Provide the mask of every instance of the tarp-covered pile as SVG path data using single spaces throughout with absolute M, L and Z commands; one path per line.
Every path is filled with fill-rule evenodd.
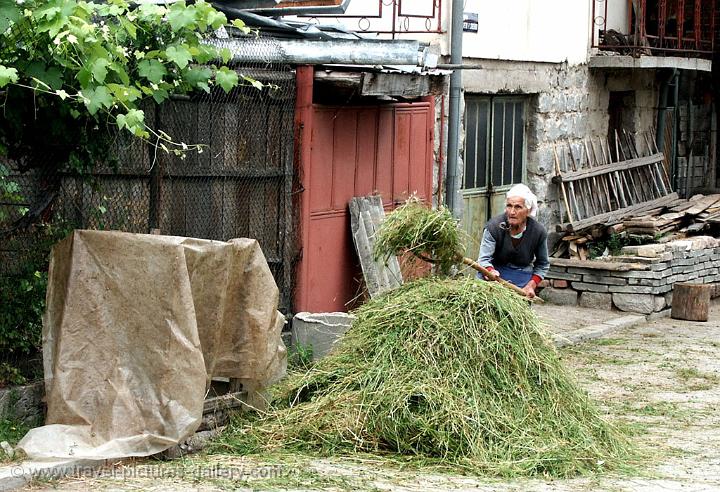
M 43 352 L 48 413 L 46 426 L 31 430 L 18 445 L 32 458 L 108 458 L 149 455 L 165 450 L 192 434 L 200 424 L 206 390 L 211 377 L 238 378 L 254 388 L 263 388 L 281 378 L 285 370 L 285 349 L 279 336 L 285 318 L 277 311 L 278 289 L 256 240 L 238 239 L 224 242 L 164 236 L 94 231 L 76 231 L 52 249 L 43 337 Z

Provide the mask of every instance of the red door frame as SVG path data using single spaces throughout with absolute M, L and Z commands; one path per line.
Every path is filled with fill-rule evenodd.
M 386 208 L 391 208 L 404 201 L 408 193 L 415 191 L 430 202 L 432 191 L 432 165 L 434 126 L 434 98 L 428 97 L 417 103 L 403 103 L 390 106 L 359 108 L 355 107 L 332 108 L 312 105 L 314 71 L 312 66 L 297 67 L 297 91 L 295 121 L 295 170 L 301 184 L 299 201 L 300 217 L 301 258 L 297 266 L 294 301 L 296 311 L 311 310 L 319 311 L 334 310 L 345 310 L 344 303 L 352 296 L 348 291 L 356 271 L 348 262 L 347 252 L 353 250 L 350 238 L 348 213 L 346 207 L 347 194 L 369 194 L 374 186 L 363 173 L 362 180 L 356 163 L 353 169 L 343 166 L 342 171 L 354 173 L 354 191 L 348 188 L 349 183 L 326 175 L 312 178 L 313 158 L 325 162 L 324 157 L 313 156 L 313 134 L 319 139 L 327 137 L 328 109 L 335 111 L 333 119 L 368 117 L 372 119 L 372 112 L 376 112 L 378 135 L 381 128 L 392 128 L 392 137 L 385 136 L 384 156 L 392 155 L 390 169 L 378 166 L 380 147 L 373 147 L 373 156 L 366 155 L 362 161 L 373 160 L 375 167 L 373 177 L 379 182 L 379 172 L 384 171 L 386 181 L 390 172 L 390 189 L 382 190 Z M 321 268 L 340 269 L 343 276 L 348 278 L 348 285 L 338 286 L 338 293 L 331 285 L 329 292 L 313 297 L 313 284 L 317 292 L 318 276 L 322 276 Z M 358 152 L 351 157 L 344 155 L 343 147 L 335 147 L 333 140 L 329 145 L 336 154 L 331 161 L 338 157 L 344 161 L 359 160 L 359 152 L 367 150 L 366 145 L 359 145 L 347 152 Z M 329 199 L 333 204 L 318 210 L 318 193 L 330 197 L 328 187 L 341 187 L 339 200 L 334 196 Z M 365 143 L 358 124 L 354 137 L 358 143 Z M 331 237 L 311 238 L 311 229 L 317 234 L 329 233 Z M 324 141 L 320 153 L 326 150 L 329 143 Z M 410 189 L 419 183 L 425 189 Z M 377 146 L 382 145 L 377 138 L 371 143 Z M 340 229 L 348 237 L 338 237 Z M 424 146 L 415 146 L 420 141 Z M 332 263 L 334 259 L 342 264 Z M 334 270 L 335 278 L 339 272 Z M 327 256 L 330 265 L 325 262 Z M 338 127 L 333 126 L 335 133 Z

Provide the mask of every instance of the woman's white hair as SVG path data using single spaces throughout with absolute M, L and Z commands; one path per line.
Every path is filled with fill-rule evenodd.
M 530 209 L 528 214 L 532 217 L 536 217 L 538 206 L 538 201 L 536 196 L 525 184 L 516 184 L 506 193 L 506 198 L 513 198 L 518 197 L 524 199 L 526 208 Z

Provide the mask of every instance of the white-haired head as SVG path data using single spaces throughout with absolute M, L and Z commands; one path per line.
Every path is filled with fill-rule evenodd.
M 525 202 L 525 206 L 529 209 L 529 215 L 532 217 L 536 217 L 537 212 L 538 208 L 538 203 L 536 195 L 524 184 L 516 184 L 506 193 L 506 198 L 514 198 L 516 197 L 523 198 Z

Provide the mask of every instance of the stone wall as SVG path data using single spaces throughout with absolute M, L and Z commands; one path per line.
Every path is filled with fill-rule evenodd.
M 0 388 L 0 418 L 5 418 L 13 420 L 19 420 L 31 425 L 40 425 L 44 419 L 44 382 L 38 382 L 24 386 L 18 386 L 6 388 Z
M 720 239 L 702 236 L 660 244 L 624 247 L 622 256 L 612 257 L 605 261 L 588 261 L 551 259 L 551 267 L 546 279 L 550 285 L 541 292 L 541 297 L 552 303 L 579 305 L 590 308 L 609 309 L 614 307 L 620 310 L 648 314 L 671 307 L 673 285 L 678 282 L 709 283 L 720 283 Z

